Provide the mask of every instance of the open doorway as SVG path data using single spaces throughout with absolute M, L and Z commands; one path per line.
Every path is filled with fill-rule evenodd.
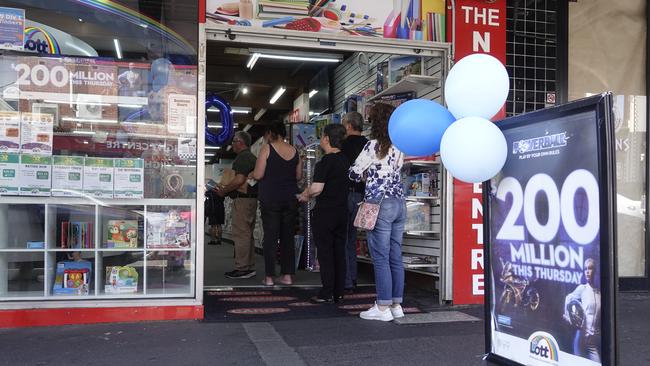
M 272 122 L 283 121 L 287 134 L 287 141 L 310 157 L 309 164 L 312 169 L 321 154 L 318 150 L 318 141 L 323 126 L 329 123 L 339 123 L 346 112 L 357 111 L 367 118 L 367 109 L 376 102 L 388 103 L 396 106 L 410 99 L 425 98 L 441 101 L 442 95 L 441 81 L 444 73 L 444 57 L 440 57 L 380 53 L 306 49 L 232 42 L 207 42 L 206 92 L 220 96 L 232 106 L 236 131 L 246 131 L 251 135 L 253 143 L 250 150 L 256 155 L 261 145 L 265 127 Z M 408 214 L 403 249 L 405 269 L 434 293 L 439 285 L 441 272 L 442 224 L 441 206 L 444 200 L 444 179 L 442 170 L 435 158 L 414 157 L 405 165 L 404 180 L 406 185 Z M 204 289 L 217 289 L 261 286 L 264 275 L 264 262 L 261 243 L 263 235 L 259 208 L 254 233 L 256 277 L 229 279 L 223 274 L 233 269 L 234 261 L 231 208 L 232 200 L 225 198 L 225 217 L 220 244 L 207 244 L 218 239 L 206 234 L 204 256 Z M 317 256 L 313 243 L 307 234 L 307 208 L 303 203 L 295 226 L 297 263 L 294 286 L 320 287 Z M 228 146 L 205 146 L 205 178 L 219 182 L 224 171 L 231 167 L 236 153 Z M 364 233 L 359 231 L 356 243 L 358 272 L 357 286 L 374 285 L 373 270 Z M 219 113 L 207 112 L 208 127 L 218 131 L 222 126 Z M 369 136 L 369 126 L 366 121 L 364 134 Z M 299 185 L 303 189 L 304 179 Z

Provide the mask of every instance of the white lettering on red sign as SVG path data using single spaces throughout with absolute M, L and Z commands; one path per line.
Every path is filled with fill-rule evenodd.
M 473 295 L 484 295 L 484 274 L 476 274 L 472 275 L 472 291 Z

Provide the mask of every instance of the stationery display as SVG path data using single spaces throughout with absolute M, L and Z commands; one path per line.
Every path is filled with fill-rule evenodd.
M 20 190 L 19 188 L 20 195 L 31 196 L 50 196 L 51 190 L 51 178 L 52 160 L 51 156 L 33 155 L 28 155 L 22 154 L 20 157 L 20 168 L 19 173 Z
M 52 163 L 52 196 L 79 196 L 83 191 L 83 182 L 84 158 L 82 157 L 68 156 L 53 156 Z
M 108 220 L 106 227 L 107 238 L 105 242 L 105 248 L 138 248 L 138 241 L 139 233 L 137 220 Z
M 92 263 L 85 261 L 65 261 L 57 263 L 53 288 L 53 295 L 89 295 L 90 283 L 92 276 Z
M 144 192 L 144 159 L 114 159 L 114 177 L 113 198 L 143 198 Z
M 0 151 L 5 152 L 19 152 L 21 144 L 20 133 L 20 116 L 19 112 L 7 111 L 0 111 Z
M 7 195 L 19 195 L 20 185 L 20 179 L 19 175 L 20 167 L 20 158 L 19 154 L 7 153 L 0 153 L 0 196 Z
M 26 153 L 44 155 L 52 155 L 53 135 L 53 117 L 51 114 L 22 112 L 21 115 L 21 129 L 20 133 L 21 145 L 21 152 Z
M 114 174 L 113 159 L 107 158 L 96 158 L 86 157 L 84 163 L 83 188 L 84 193 L 97 197 L 108 198 L 113 198 L 113 180 Z
M 138 292 L 138 283 L 139 275 L 136 269 L 130 266 L 106 266 L 105 288 L 104 289 L 105 293 L 117 294 L 136 293 Z
M 89 249 L 94 248 L 94 239 L 93 222 L 78 222 L 62 221 L 60 227 L 60 248 L 83 249 Z
M 147 232 L 147 248 L 189 248 L 191 244 L 190 238 L 191 228 L 191 212 L 173 209 L 167 212 L 147 212 L 147 224 L 146 228 Z

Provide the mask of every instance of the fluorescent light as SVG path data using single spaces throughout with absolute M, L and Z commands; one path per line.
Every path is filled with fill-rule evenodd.
M 309 94 L 309 98 L 311 98 L 316 94 L 318 93 L 318 90 L 311 90 Z
M 247 107 L 232 107 L 231 112 L 231 113 L 242 114 L 248 114 L 252 112 L 251 108 Z M 213 108 L 209 108 L 207 111 L 211 113 L 216 113 L 221 111 L 217 108 L 211 107 Z
M 284 92 L 287 90 L 282 85 L 275 93 L 268 103 L 273 104 L 284 94 Z
M 63 117 L 62 119 L 63 121 L 80 122 L 99 123 L 114 124 L 119 122 L 117 120 L 99 119 L 87 119 L 79 118 Z
M 95 102 L 79 101 L 66 101 L 48 100 L 44 100 L 42 101 L 46 103 L 65 104 L 86 105 L 110 106 L 112 104 L 108 103 Z
M 251 124 L 247 124 L 243 129 L 243 131 L 247 132 L 247 131 L 251 129 L 253 125 Z
M 76 130 L 72 131 L 73 134 L 88 135 L 95 135 L 95 132 L 93 131 L 83 131 Z
M 118 59 L 122 59 L 122 54 L 119 41 L 118 39 L 115 39 L 113 40 L 114 42 L 116 54 Z
M 210 146 L 206 146 L 205 149 L 208 150 L 219 150 L 222 148 L 220 147 Z
M 258 53 L 254 53 L 249 59 L 247 66 L 248 69 L 252 70 L 255 65 L 260 57 L 260 54 Z
M 243 87 L 242 89 L 242 93 L 245 95 L 248 94 L 249 90 L 247 87 Z
M 216 155 L 216 153 L 205 153 L 204 156 L 207 157 L 211 157 Z
M 338 63 L 342 61 L 337 58 L 329 58 L 311 57 L 293 56 L 285 55 L 263 54 L 259 54 L 258 58 L 274 59 L 283 60 L 293 61 L 312 62 L 319 62 Z
M 263 108 L 261 109 L 260 109 L 254 117 L 254 121 L 258 121 L 266 112 L 267 110 Z
M 133 104 L 118 104 L 118 108 L 119 107 L 125 108 L 138 109 L 143 107 L 143 105 Z
M 208 123 L 208 127 L 211 128 L 221 128 L 223 127 L 222 123 Z M 233 126 L 235 128 L 239 127 L 238 123 L 234 123 Z

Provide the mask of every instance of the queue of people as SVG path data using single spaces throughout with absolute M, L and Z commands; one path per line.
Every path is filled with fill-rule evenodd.
M 302 178 L 302 162 L 296 149 L 285 141 L 286 130 L 281 123 L 268 125 L 264 135 L 264 144 L 257 158 L 250 152 L 251 136 L 245 132 L 238 132 L 233 139 L 233 150 L 238 154 L 231 167 L 236 176 L 227 184 L 220 185 L 214 190 L 220 198 L 228 195 L 233 198 L 232 227 L 235 246 L 235 269 L 225 274 L 229 278 L 250 278 L 256 276 L 254 265 L 253 231 L 258 200 L 259 201 L 264 232 L 263 244 L 265 267 L 264 285 L 271 286 L 277 283 L 291 286 L 295 272 L 294 234 L 299 202 L 317 201 L 312 211 L 312 229 L 319 262 L 322 288 L 312 301 L 316 303 L 338 303 L 357 286 L 356 229 L 353 224 L 359 205 L 362 201 L 379 204 L 379 211 L 374 229 L 367 232 L 368 244 L 374 267 L 377 295 L 376 304 L 359 315 L 362 319 L 388 321 L 405 316 L 401 307 L 404 288 L 404 272 L 401 249 L 406 213 L 405 197 L 400 174 L 404 156 L 392 143 L 388 134 L 388 121 L 395 107 L 379 103 L 372 107 L 369 114 L 372 136 L 370 141 L 361 135 L 363 128 L 363 117 L 355 111 L 345 115 L 341 124 L 326 125 L 319 143 L 325 156 L 315 165 L 313 183 L 298 194 L 298 183 Z M 278 242 L 280 257 L 281 276 L 275 279 Z M 248 184 L 251 179 L 258 183 Z

